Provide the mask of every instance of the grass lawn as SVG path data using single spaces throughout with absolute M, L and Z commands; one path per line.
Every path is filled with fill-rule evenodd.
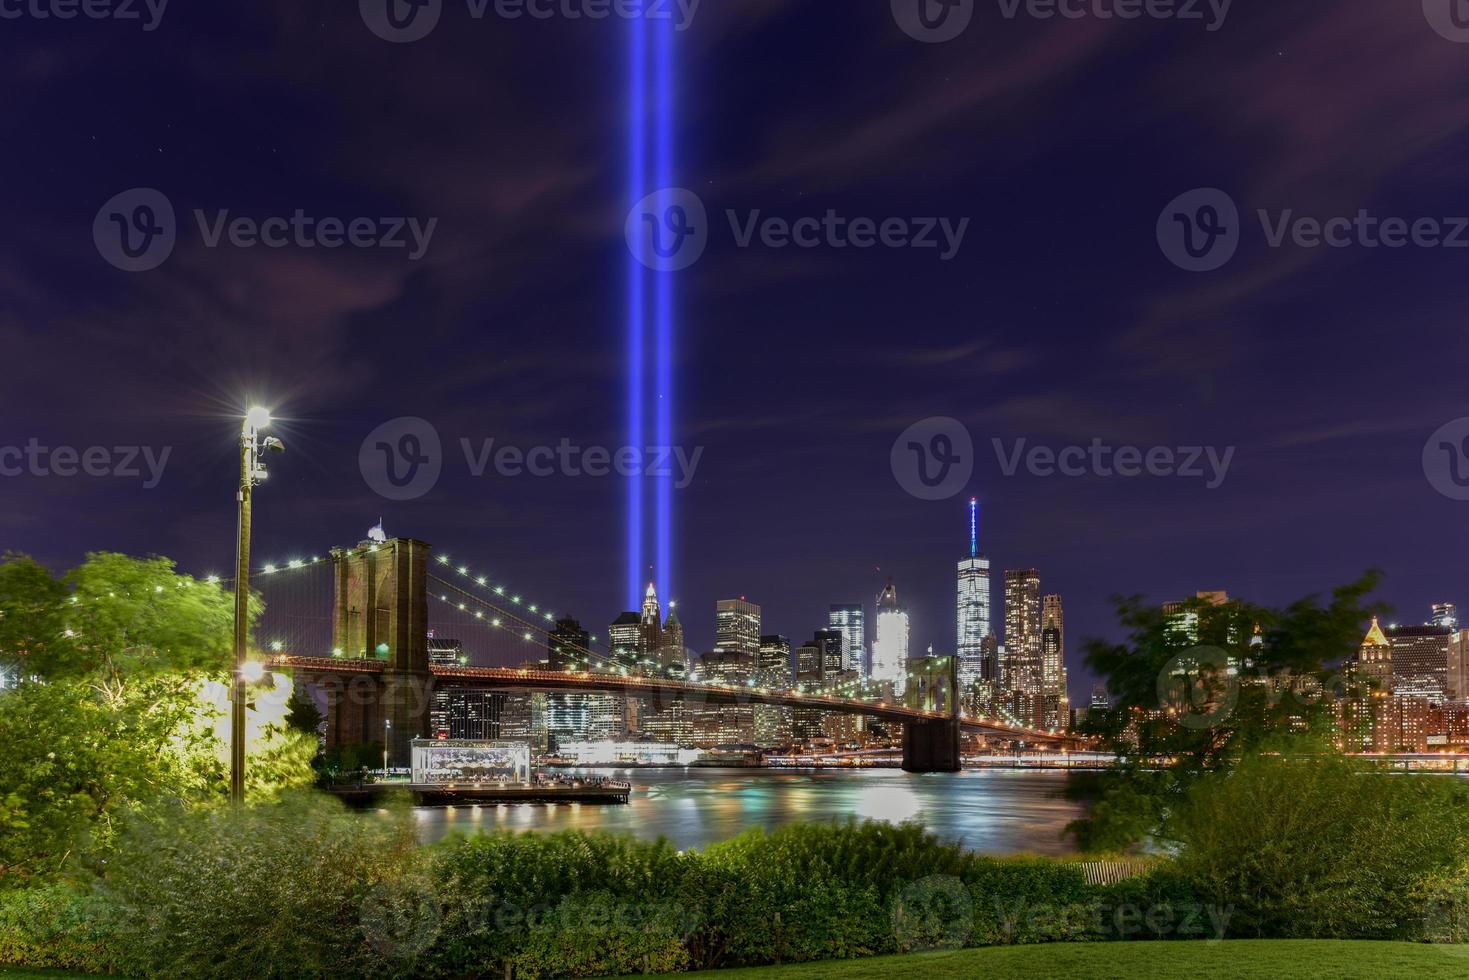
M 1063 944 L 991 948 L 775 967 L 710 972 L 701 975 L 720 980 L 826 980 L 889 980 L 903 976 L 919 979 L 984 977 L 993 980 L 1056 980 L 1068 977 L 1092 980 L 1223 980 L 1294 977 L 1331 978 L 1462 978 L 1469 976 L 1469 946 L 1437 946 L 1403 943 L 1324 941 L 1236 941 L 1217 942 L 1162 942 Z

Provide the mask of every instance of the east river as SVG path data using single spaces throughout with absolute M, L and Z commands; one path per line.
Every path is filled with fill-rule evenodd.
M 596 774 L 631 782 L 633 790 L 628 804 L 525 804 L 418 808 L 415 812 L 423 842 L 432 842 L 452 833 L 577 830 L 625 833 L 648 839 L 664 837 L 680 849 L 700 848 L 756 826 L 771 829 L 794 822 L 843 820 L 918 821 L 945 840 L 957 841 L 969 850 L 997 854 L 1024 852 L 1052 855 L 1067 854 L 1073 849 L 1061 833 L 1068 822 L 1084 814 L 1081 806 L 1061 797 L 1067 776 L 1064 772 L 1035 770 L 977 770 L 956 774 L 909 774 L 896 769 L 832 770 L 690 769 L 596 770 Z

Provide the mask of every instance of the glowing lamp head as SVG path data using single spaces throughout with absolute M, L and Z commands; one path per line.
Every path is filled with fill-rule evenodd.
M 249 428 L 258 430 L 268 427 L 271 421 L 271 416 L 269 411 L 262 407 L 257 406 L 249 409 L 245 417 L 246 424 Z
M 265 672 L 265 667 L 261 662 L 255 661 L 247 661 L 240 667 L 240 672 L 243 679 L 250 683 L 258 683 L 264 678 Z

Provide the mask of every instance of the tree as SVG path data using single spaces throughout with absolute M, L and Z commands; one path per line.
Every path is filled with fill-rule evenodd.
M 1121 644 L 1092 639 L 1086 645 L 1085 664 L 1106 682 L 1113 704 L 1110 710 L 1090 713 L 1083 728 L 1119 758 L 1106 780 L 1079 782 L 1073 793 L 1094 799 L 1092 815 L 1069 828 L 1082 845 L 1098 849 L 1117 849 L 1150 834 L 1165 834 L 1168 821 L 1194 780 L 1289 739 L 1292 751 L 1330 751 L 1333 728 L 1333 698 L 1351 679 L 1340 667 L 1358 649 L 1367 619 L 1381 608 L 1364 604 L 1381 577 L 1371 571 L 1357 581 L 1335 589 L 1324 604 L 1313 595 L 1278 610 L 1235 601 L 1216 605 L 1199 598 L 1167 611 L 1136 596 L 1114 598 L 1118 619 L 1129 635 Z
M 0 886 L 58 872 L 86 856 L 104 855 L 114 840 L 118 823 L 141 808 L 163 804 L 206 806 L 225 801 L 227 788 L 226 683 L 232 660 L 233 597 L 216 585 L 179 574 L 167 559 L 95 554 L 59 579 L 28 557 L 8 555 L 0 562 L 0 661 L 21 683 L 0 695 L 0 743 L 5 753 L 0 780 Z M 247 725 L 254 739 L 247 791 L 258 798 L 310 782 L 315 740 L 286 730 L 284 696 L 266 698 L 275 688 L 257 691 Z

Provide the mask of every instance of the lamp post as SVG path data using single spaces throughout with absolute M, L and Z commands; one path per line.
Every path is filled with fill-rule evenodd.
M 383 781 L 385 785 L 388 781 L 388 771 L 389 749 L 391 722 L 389 718 L 384 718 L 384 739 L 383 762 Z
M 234 624 L 234 642 L 235 662 L 231 688 L 231 775 L 230 798 L 235 803 L 243 802 L 245 779 L 245 731 L 248 672 L 248 613 L 252 490 L 268 474 L 259 457 L 262 449 L 283 453 L 284 443 L 273 437 L 259 438 L 259 432 L 271 423 L 268 410 L 256 407 L 249 410 L 244 418 L 240 439 L 240 480 L 237 496 L 238 510 Z

